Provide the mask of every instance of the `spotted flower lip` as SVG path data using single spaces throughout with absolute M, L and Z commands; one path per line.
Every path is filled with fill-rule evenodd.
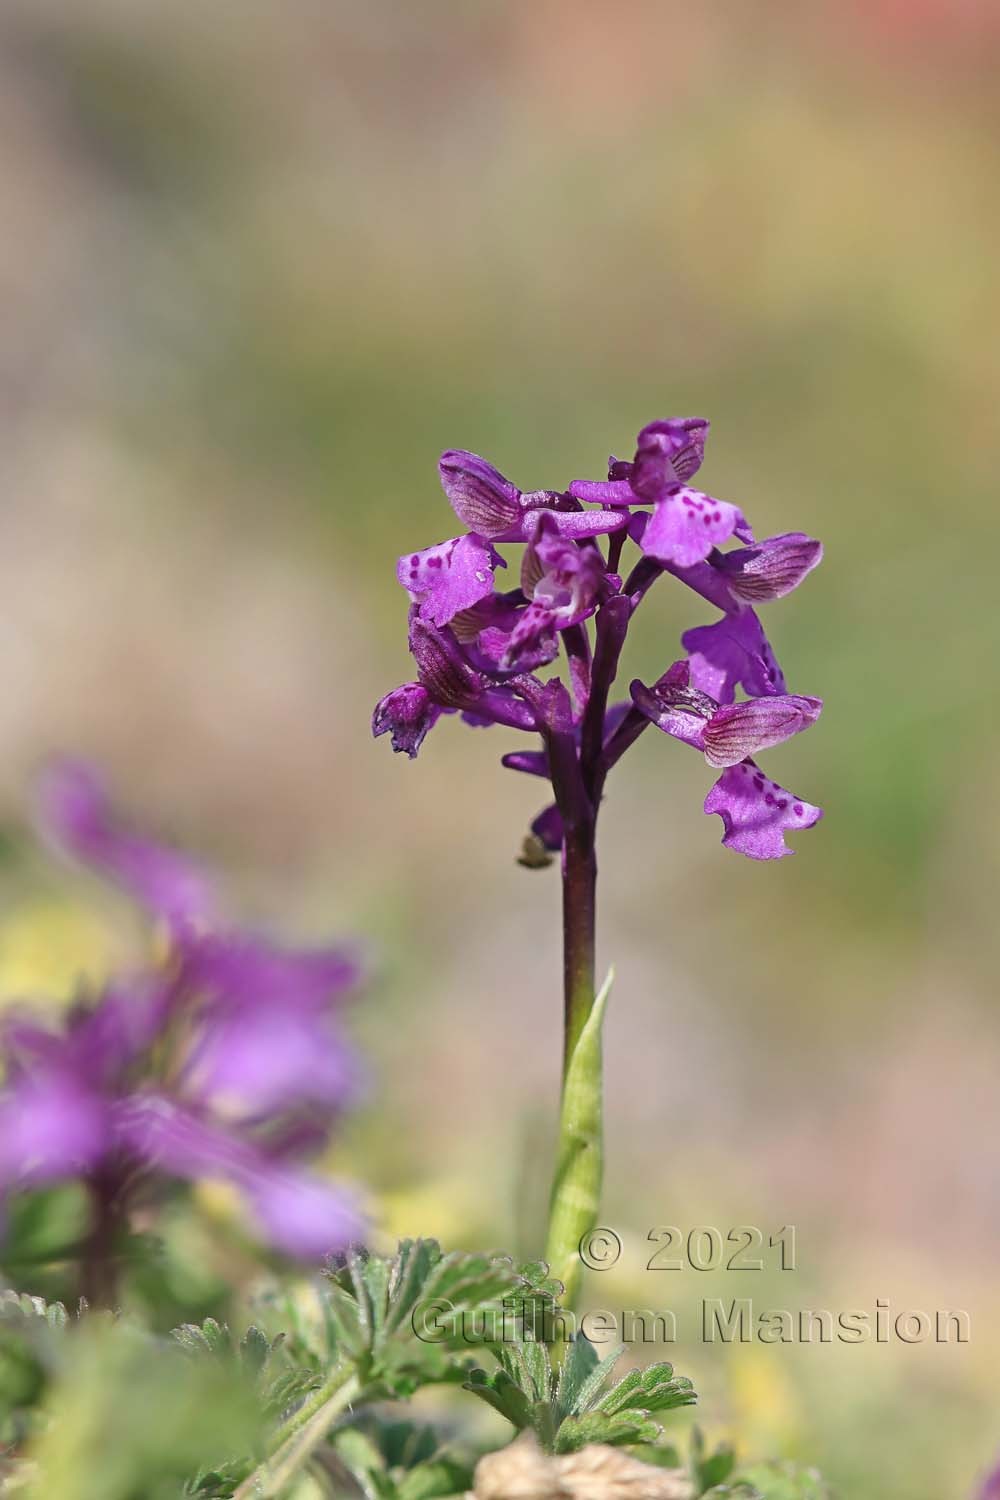
M 420 618 L 439 627 L 447 624 L 458 614 L 473 607 L 493 594 L 495 569 L 507 566 L 493 546 L 478 535 L 468 534 L 401 557 L 397 565 L 397 579 L 417 603 Z
M 753 542 L 753 533 L 739 508 L 691 487 L 688 482 L 701 466 L 709 424 L 703 418 L 673 418 L 654 421 L 639 431 L 634 459 L 629 465 L 612 459 L 607 482 L 572 481 L 568 492 L 579 501 L 612 507 L 653 506 L 652 515 L 629 528 L 648 556 L 667 565 L 691 566 L 705 559 L 713 549 L 734 535 L 747 542 Z
M 823 704 L 817 698 L 777 695 L 722 706 L 691 685 L 690 664 L 678 661 L 653 688 L 636 681 L 631 684 L 632 701 L 639 713 L 666 733 L 702 751 L 708 764 L 724 772 L 707 795 L 703 810 L 723 817 L 725 846 L 755 859 L 773 859 L 794 852 L 785 845 L 784 833 L 815 825 L 823 811 L 768 780 L 751 757 L 758 751 L 777 744 L 807 728 L 817 720 Z
M 813 827 L 824 817 L 822 809 L 794 795 L 767 778 L 751 758 L 726 769 L 705 798 L 704 812 L 721 816 L 724 828 L 723 846 L 754 860 L 774 860 L 795 853 L 785 842 L 785 833 Z
M 745 772 L 754 755 L 806 729 L 820 713 L 820 699 L 791 694 L 756 608 L 796 589 L 822 558 L 822 544 L 800 531 L 756 539 L 741 509 L 693 486 L 705 456 L 709 422 L 702 417 L 656 419 L 639 430 L 632 459 L 608 458 L 606 480 L 573 480 L 565 490 L 521 490 L 484 458 L 465 450 L 447 450 L 438 465 L 443 488 L 467 534 L 400 559 L 398 577 L 413 599 L 410 650 L 417 663 L 417 680 L 394 690 L 376 705 L 372 728 L 412 758 L 437 719 L 456 712 L 470 726 L 504 725 L 539 735 L 541 748 L 507 752 L 503 764 L 550 781 L 554 798 L 532 826 L 525 864 L 540 850 L 570 849 L 574 822 L 595 819 L 608 774 L 650 723 L 699 750 L 722 775 L 710 795 L 711 809 L 729 819 L 724 844 L 757 859 L 786 854 L 783 832 L 818 821 L 820 811 Z M 631 621 L 653 586 L 670 575 L 715 607 L 719 617 L 682 634 L 686 655 L 650 687 L 635 681 L 628 701 L 614 705 L 610 697 Z M 522 544 L 518 588 L 496 589 L 497 544 Z M 561 680 L 538 675 L 562 657 Z M 625 550 L 634 544 L 641 556 L 625 567 Z

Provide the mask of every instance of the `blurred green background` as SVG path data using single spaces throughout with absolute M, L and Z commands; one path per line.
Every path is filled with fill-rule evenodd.
M 975 0 L 880 0 L 817 4 L 386 3 L 340 0 L 223 4 L 9 0 L 0 15 L 1 585 L 4 627 L 0 666 L 0 979 L 5 996 L 61 995 L 74 974 L 97 974 L 125 942 L 113 912 L 36 855 L 24 827 L 25 788 L 40 757 L 62 747 L 103 761 L 135 809 L 228 872 L 242 914 L 275 914 L 292 934 L 363 933 L 381 978 L 355 1017 L 374 1069 L 371 1102 L 351 1128 L 339 1165 L 369 1185 L 381 1229 L 536 1251 L 559 1050 L 558 880 L 513 863 L 539 787 L 497 768 L 510 737 L 444 723 L 412 766 L 368 738 L 371 704 L 409 673 L 396 555 L 453 534 L 434 463 L 446 445 L 480 450 L 527 489 L 594 475 L 654 415 L 701 413 L 713 419 L 705 486 L 744 507 L 761 535 L 802 528 L 826 540 L 825 566 L 766 620 L 792 689 L 826 697 L 821 727 L 768 757 L 768 770 L 828 811 L 795 860 L 760 868 L 725 852 L 700 809 L 706 770 L 659 736 L 647 736 L 610 788 L 603 823 L 601 957 L 619 970 L 607 1033 L 609 1152 L 606 1218 L 626 1241 L 621 1266 L 589 1287 L 595 1305 L 675 1307 L 684 1330 L 700 1297 L 752 1295 L 777 1306 L 967 1308 L 973 1327 L 967 1346 L 704 1347 L 692 1336 L 671 1354 L 702 1392 L 701 1419 L 714 1437 L 736 1431 L 745 1452 L 810 1457 L 855 1500 L 963 1495 L 1000 1443 L 995 1388 L 1000 1223 L 996 654 L 1000 160 L 1000 12 Z M 797 1225 L 800 1270 L 764 1281 L 643 1271 L 651 1226 Z M 632 673 L 659 673 L 677 653 L 679 631 L 711 614 L 667 587 L 648 604 Z

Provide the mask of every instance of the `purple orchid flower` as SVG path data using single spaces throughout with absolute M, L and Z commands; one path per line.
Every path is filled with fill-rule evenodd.
M 153 915 L 171 922 L 171 946 L 164 965 L 115 981 L 94 1001 L 73 1007 L 58 1032 L 9 1016 L 0 1037 L 6 1084 L 0 1094 L 0 1192 L 72 1177 L 117 1182 L 122 1194 L 154 1186 L 157 1178 L 223 1178 L 240 1190 L 265 1239 L 284 1253 L 312 1260 L 359 1237 L 362 1227 L 354 1196 L 310 1173 L 304 1162 L 326 1143 L 333 1121 L 358 1097 L 363 1071 L 340 1026 L 339 1005 L 358 987 L 363 970 L 357 953 L 342 947 L 291 951 L 255 933 L 206 927 L 208 883 L 181 857 L 123 828 L 93 771 L 77 762 L 63 762 L 49 768 L 42 781 L 41 814 L 48 839 L 132 893 Z
M 374 709 L 372 727 L 375 738 L 389 732 L 394 750 L 415 758 L 424 738 L 443 713 L 462 711 L 468 722 L 487 725 L 497 723 L 520 729 L 533 729 L 536 723 L 532 712 L 499 678 L 492 686 L 482 672 L 473 666 L 468 648 L 463 649 L 451 628 L 439 629 L 421 619 L 418 610 L 412 612 L 410 627 L 410 648 L 418 667 L 418 681 L 404 684 L 384 697 Z
M 611 507 L 653 506 L 651 515 L 638 515 L 630 523 L 630 533 L 648 556 L 664 564 L 688 568 L 705 559 L 711 551 L 734 535 L 747 542 L 753 542 L 752 531 L 739 508 L 691 487 L 687 482 L 702 464 L 709 423 L 701 418 L 655 420 L 640 431 L 632 463 L 610 460 L 608 481 L 572 481 L 568 494 L 579 500 Z
M 548 491 L 522 492 L 479 455 L 459 450 L 444 452 L 438 465 L 442 486 L 458 518 L 469 528 L 467 534 L 399 558 L 397 578 L 416 603 L 420 620 L 439 627 L 449 624 L 456 616 L 493 594 L 495 568 L 506 566 L 493 544 L 508 542 L 533 542 L 541 516 L 548 518 L 554 534 L 572 541 L 597 537 L 623 528 L 627 518 L 618 510 L 587 511 L 569 495 Z
M 691 685 L 691 670 L 688 662 L 677 662 L 652 689 L 635 680 L 631 686 L 631 696 L 637 711 L 662 731 L 703 752 L 708 765 L 724 771 L 705 799 L 705 813 L 720 815 L 724 826 L 723 844 L 754 859 L 780 858 L 794 852 L 784 844 L 785 831 L 813 826 L 822 816 L 822 811 L 787 792 L 764 776 L 752 756 L 805 730 L 818 719 L 823 703 L 815 698 L 775 694 L 738 703 L 721 704 Z
M 373 734 L 389 734 L 394 750 L 415 757 L 426 735 L 442 716 L 457 713 L 468 725 L 502 725 L 539 736 L 539 747 L 508 752 L 503 764 L 550 781 L 554 798 L 531 824 L 531 837 L 543 850 L 566 852 L 578 826 L 593 828 L 608 773 L 650 723 L 700 749 L 721 774 L 705 805 L 723 818 L 725 846 L 759 860 L 787 855 L 784 833 L 817 823 L 821 811 L 767 780 L 752 757 L 814 722 L 820 700 L 790 694 L 756 609 L 791 592 L 822 559 L 822 544 L 800 532 L 788 532 L 756 543 L 740 509 L 690 487 L 703 460 L 709 423 L 700 417 L 653 421 L 640 431 L 632 461 L 610 460 L 607 481 L 573 481 L 565 491 L 522 492 L 484 459 L 463 451 L 448 451 L 439 462 L 443 488 L 468 534 L 400 560 L 398 579 L 411 591 L 410 650 L 417 664 L 417 678 L 388 694 L 374 709 Z M 717 621 L 689 629 L 681 640 L 689 659 L 671 669 L 651 689 L 634 683 L 632 702 L 609 702 L 630 621 L 655 581 L 671 575 L 720 611 Z M 495 590 L 496 544 L 523 543 L 519 588 L 502 593 Z M 556 660 L 562 648 L 571 695 L 559 678 L 536 675 Z M 630 541 L 641 554 L 623 582 L 621 558 Z M 735 537 L 745 544 L 727 551 L 720 545 Z
M 707 560 L 689 568 L 670 567 L 670 572 L 724 612 L 715 624 L 695 628 L 683 634 L 682 643 L 690 658 L 693 684 L 722 703 L 733 702 L 739 685 L 752 697 L 785 692 L 785 679 L 753 605 L 788 595 L 822 559 L 822 543 L 801 533 L 790 533 L 726 553 L 714 551 Z

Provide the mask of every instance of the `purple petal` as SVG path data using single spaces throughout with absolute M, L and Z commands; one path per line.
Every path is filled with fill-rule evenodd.
M 476 702 L 474 711 L 462 713 L 463 721 L 477 727 L 500 725 L 524 731 L 533 732 L 538 730 L 539 726 L 535 711 L 509 688 L 502 686 L 486 690 Z
M 733 766 L 756 752 L 774 746 L 810 727 L 820 715 L 822 700 L 810 697 L 774 695 L 722 706 L 714 713 L 705 726 L 702 741 L 707 762 L 717 768 Z
M 691 629 L 682 636 L 682 644 L 689 653 L 693 684 L 722 704 L 734 702 L 736 686 L 741 685 L 750 696 L 758 697 L 785 692 L 785 679 L 757 616 L 752 609 L 743 608 L 724 616 L 712 625 Z
M 550 775 L 548 756 L 544 751 L 522 751 L 508 753 L 501 758 L 501 762 L 504 767 L 527 774 L 546 778 Z
M 705 814 L 719 814 L 724 824 L 723 845 L 756 860 L 776 859 L 795 852 L 785 844 L 785 833 L 814 826 L 822 816 L 822 809 L 796 798 L 776 783 L 767 779 L 751 759 L 725 770 L 708 794 L 704 806 Z
M 50 766 L 42 775 L 39 788 L 39 820 L 43 831 L 59 849 L 122 887 L 151 913 L 178 927 L 203 920 L 211 915 L 214 903 L 209 882 L 201 871 L 181 854 L 132 833 L 117 820 L 102 781 L 92 767 L 82 762 L 64 759 Z
M 293 1258 L 309 1261 L 318 1261 L 363 1239 L 366 1229 L 365 1222 L 352 1195 L 312 1174 L 272 1170 L 261 1174 L 248 1193 L 251 1206 L 265 1236 L 271 1244 Z
M 0 1184 L 39 1184 L 78 1174 L 93 1167 L 108 1147 L 108 1116 L 104 1100 L 66 1069 L 57 1068 L 21 1077 L 0 1100 Z
M 561 537 L 573 539 L 586 539 L 615 532 L 628 524 L 628 512 L 608 510 L 582 511 L 565 511 L 549 510 L 544 513 L 552 519 L 556 530 Z M 529 542 L 535 534 L 539 514 L 537 510 L 524 511 L 517 539 Z
M 665 564 L 673 563 L 681 567 L 689 567 L 705 559 L 712 550 L 747 524 L 737 507 L 686 487 L 658 501 L 645 530 L 641 546 L 646 554 Z
M 493 592 L 495 567 L 506 565 L 490 544 L 474 533 L 449 540 L 418 552 L 401 556 L 397 565 L 397 579 L 418 601 L 420 618 L 438 626 L 446 625 L 457 614 L 475 605 Z
M 415 758 L 426 735 L 441 715 L 442 708 L 432 701 L 426 688 L 421 683 L 409 682 L 390 692 L 376 705 L 372 720 L 372 735 L 376 738 L 386 733 L 390 733 L 393 752 L 406 753 L 411 759 Z
M 317 1104 L 337 1111 L 358 1100 L 362 1075 L 357 1056 L 328 1018 L 292 1004 L 282 1007 L 251 1003 L 207 1015 L 185 1071 L 185 1091 L 229 1118 L 260 1118 L 299 1104 Z
M 417 617 L 410 620 L 409 645 L 417 665 L 420 681 L 426 688 L 434 702 L 444 708 L 470 709 L 481 695 L 483 686 L 481 678 L 468 663 L 453 636 L 424 622 Z
M 448 450 L 440 456 L 439 469 L 442 486 L 459 519 L 472 531 L 486 538 L 498 538 L 517 522 L 521 492 L 492 465 L 478 455 L 462 450 Z
M 603 507 L 630 506 L 640 503 L 627 479 L 623 477 L 601 481 L 573 480 L 568 487 L 568 493 L 574 498 L 586 503 L 596 504 Z
M 318 1258 L 360 1236 L 362 1227 L 356 1209 L 342 1192 L 311 1175 L 290 1171 L 245 1142 L 183 1110 L 161 1096 L 134 1096 L 118 1105 L 114 1119 L 115 1134 L 122 1148 L 149 1166 L 185 1180 L 215 1176 L 233 1183 L 245 1194 L 268 1240 L 286 1253 L 308 1259 Z
M 356 989 L 363 978 L 363 963 L 357 951 L 341 945 L 298 949 L 281 947 L 256 934 L 239 932 L 222 935 L 212 935 L 195 940 L 186 947 L 185 980 L 213 1001 L 222 1001 L 234 1005 L 269 1005 L 278 1009 L 294 1007 L 323 1011 Z
M 732 597 L 745 602 L 765 602 L 783 597 L 795 589 L 803 579 L 822 560 L 823 548 L 819 541 L 800 533 L 791 533 L 763 540 L 752 548 L 736 549 L 720 555 L 715 564 L 724 577 Z
M 630 478 L 631 487 L 642 502 L 651 503 L 659 501 L 679 486 L 686 484 L 702 464 L 709 425 L 708 421 L 700 418 L 657 420 L 640 430 Z
M 685 706 L 673 701 L 664 702 L 655 689 L 647 687 L 637 680 L 630 683 L 630 693 L 635 707 L 660 730 L 698 749 L 703 749 L 706 720 L 704 712 L 699 713 L 696 708 Z
M 558 655 L 559 648 L 555 633 L 556 623 L 550 612 L 541 605 L 530 604 L 518 612 L 510 630 L 488 628 L 479 635 L 478 648 L 489 662 L 494 673 L 533 672 L 555 660 Z
M 564 835 L 564 828 L 562 816 L 556 804 L 550 804 L 532 822 L 531 831 L 541 842 L 545 848 L 552 852 L 558 852 L 562 846 Z

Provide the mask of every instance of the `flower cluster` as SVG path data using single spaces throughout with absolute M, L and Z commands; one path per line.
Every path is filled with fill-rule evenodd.
M 702 752 L 709 765 L 723 772 L 706 797 L 705 811 L 722 817 L 725 846 L 759 860 L 791 854 L 785 834 L 817 823 L 822 811 L 767 779 L 753 757 L 813 724 L 822 706 L 819 699 L 789 694 L 755 607 L 790 593 L 822 558 L 821 543 L 799 532 L 756 541 L 742 511 L 691 486 L 702 463 L 709 423 L 696 418 L 658 420 L 641 429 L 632 461 L 610 460 L 607 480 L 571 482 L 565 491 L 521 491 L 482 458 L 463 451 L 446 451 L 439 464 L 442 485 L 465 533 L 400 559 L 396 576 L 411 596 L 409 643 L 418 674 L 379 702 L 373 716 L 374 735 L 390 734 L 393 748 L 412 757 L 441 715 L 458 712 L 471 725 L 500 724 L 541 737 L 539 746 L 503 756 L 505 766 L 550 779 L 556 800 L 532 824 L 535 847 L 558 851 L 570 829 L 596 817 L 607 772 L 650 724 Z M 633 681 L 627 701 L 609 703 L 629 623 L 654 582 L 667 573 L 719 610 L 719 619 L 683 634 L 685 657 L 651 685 Z M 507 564 L 497 548 L 510 542 L 523 544 L 519 587 L 501 592 L 495 575 Z M 565 651 L 568 685 L 557 675 L 544 680 L 537 673 L 557 659 Z M 620 563 L 627 543 L 641 553 L 626 576 Z
M 361 1226 L 352 1195 L 304 1169 L 303 1162 L 325 1144 L 335 1119 L 359 1090 L 360 1066 L 340 1028 L 336 1004 L 359 984 L 360 960 L 345 948 L 290 951 L 255 933 L 220 926 L 211 882 L 181 855 L 135 834 L 117 819 L 99 780 L 87 765 L 65 761 L 46 772 L 41 787 L 42 830 L 58 848 L 125 889 L 166 932 L 163 960 L 108 984 L 97 997 L 80 997 L 57 1032 L 8 1010 L 0 1036 L 6 1083 L 0 1095 L 0 1191 L 78 1177 L 135 1197 L 162 1179 L 222 1179 L 239 1189 L 263 1235 L 278 1251 L 314 1259 L 357 1238 Z

